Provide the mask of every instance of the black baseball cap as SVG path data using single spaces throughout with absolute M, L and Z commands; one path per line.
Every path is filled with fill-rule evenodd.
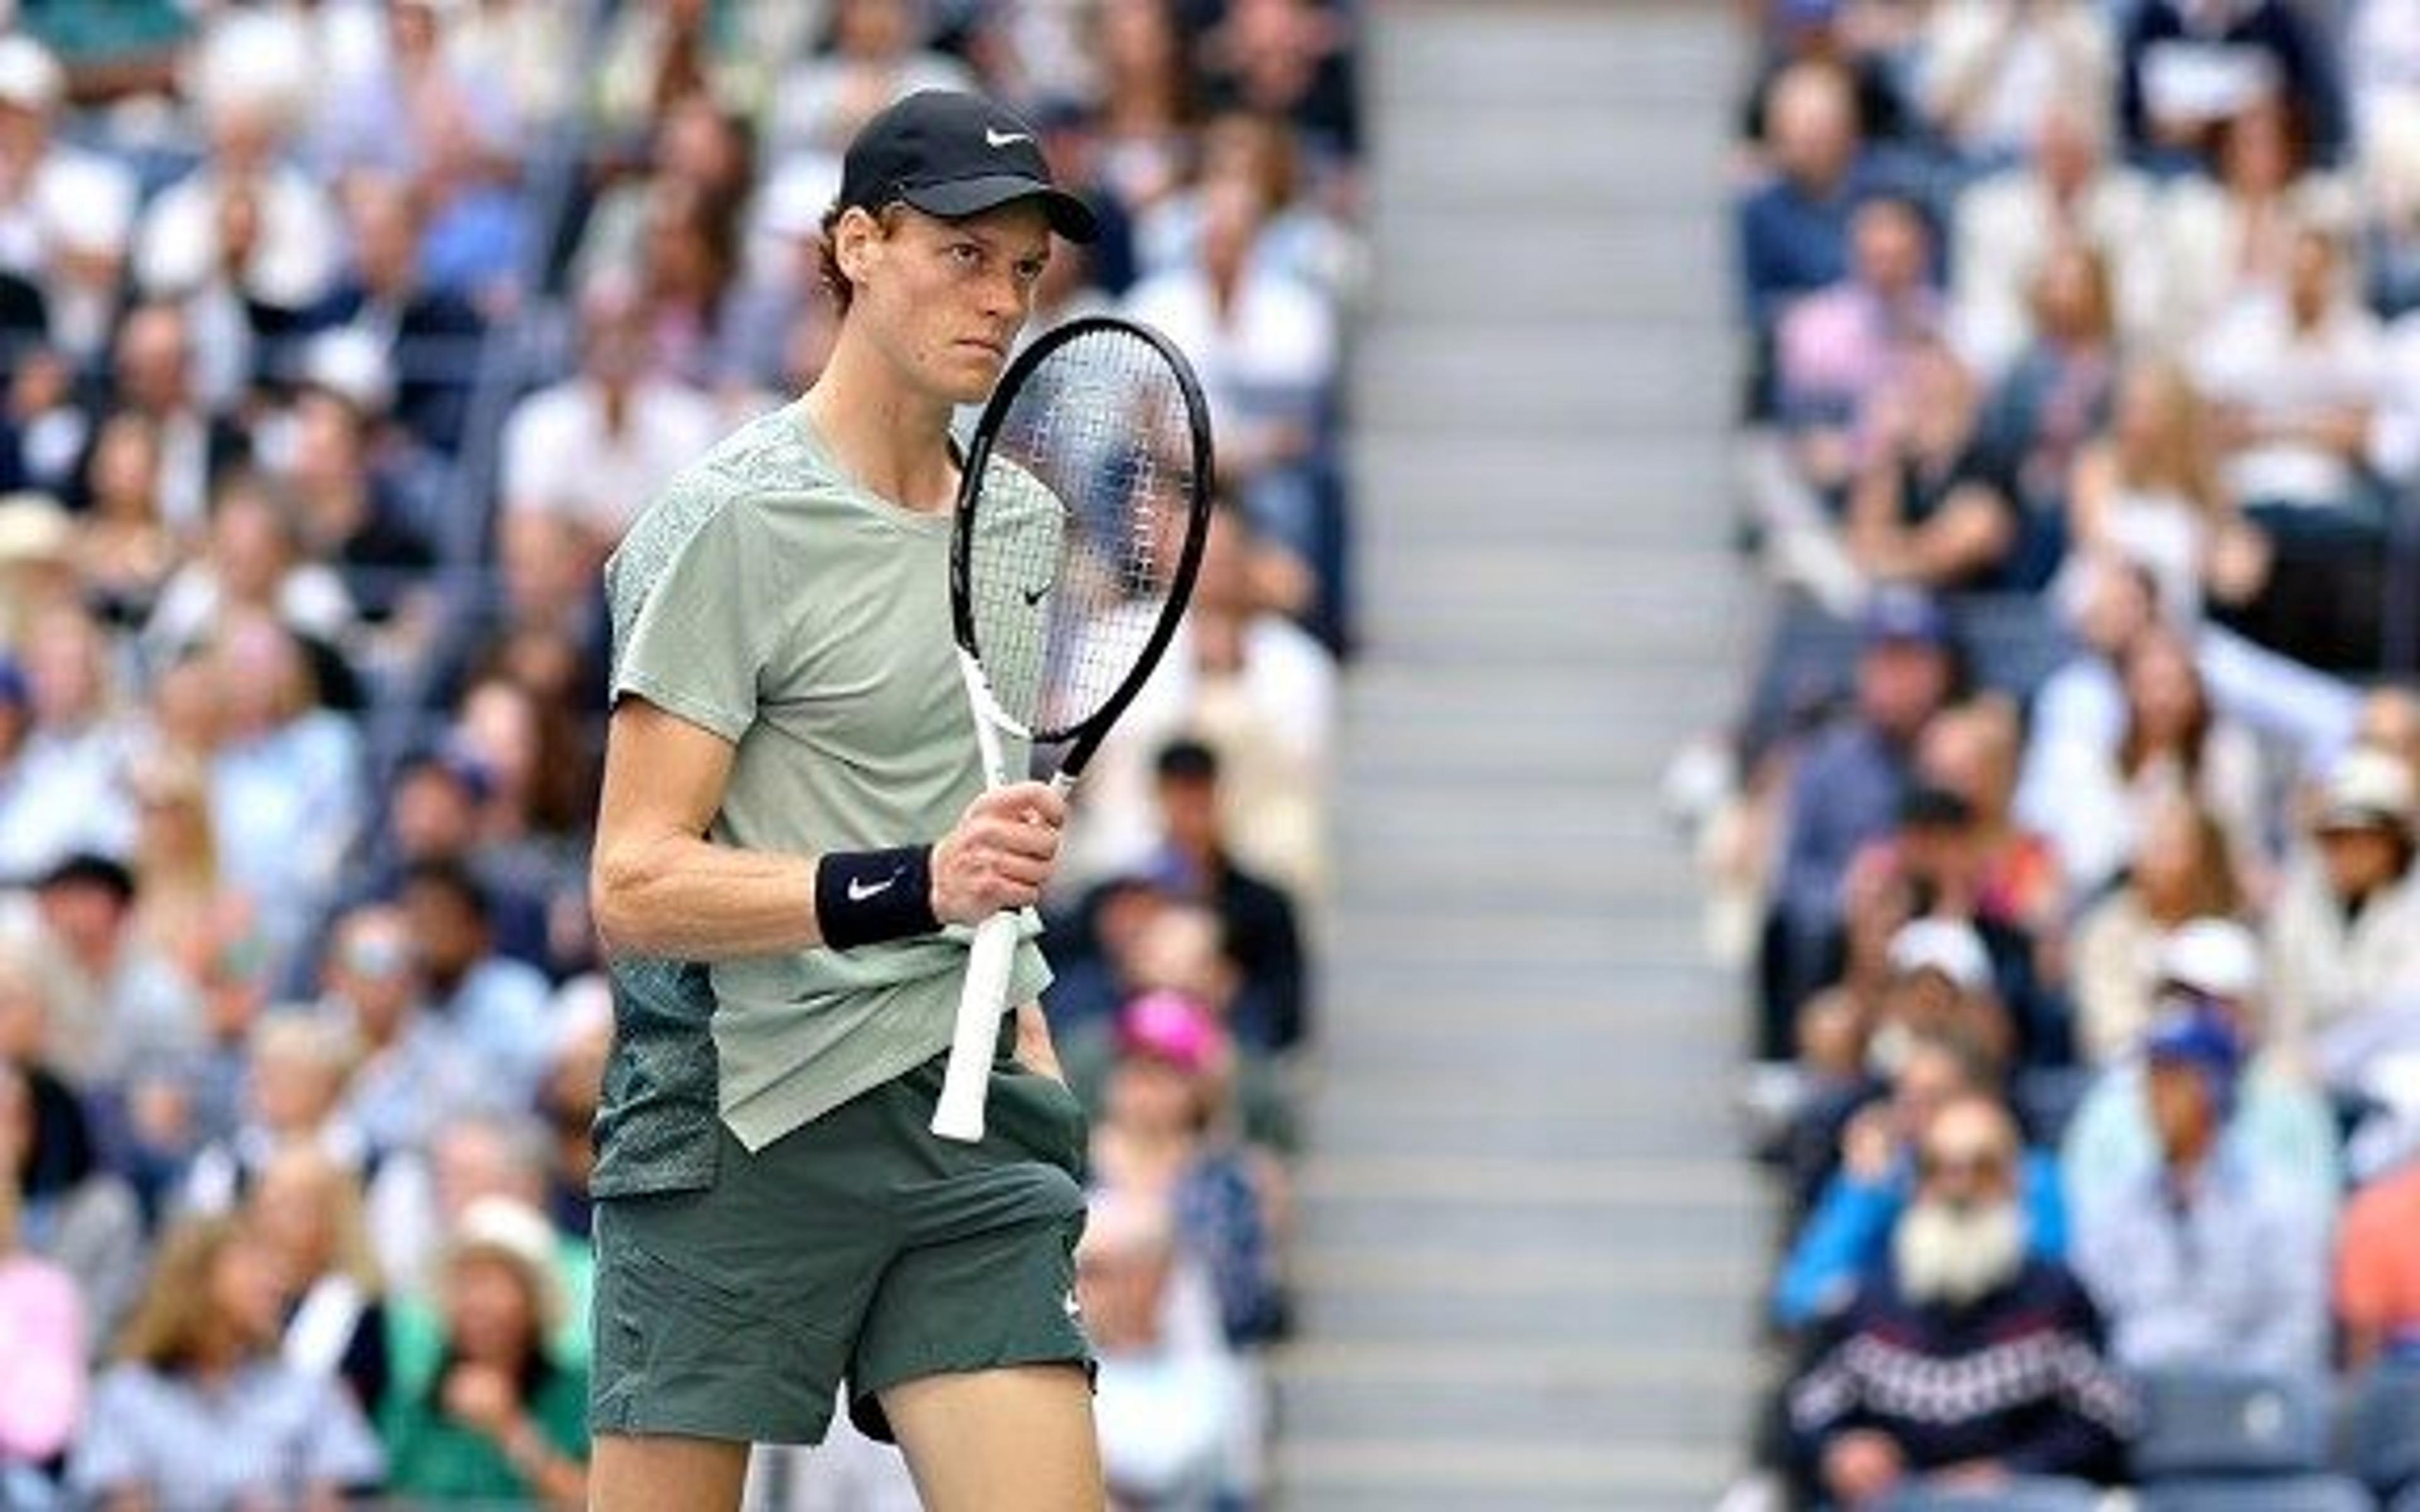
M 861 128 L 845 153 L 838 204 L 876 211 L 896 200 L 945 220 L 970 217 L 1020 199 L 1039 199 L 1055 232 L 1074 242 L 1091 242 L 1098 232 L 1096 217 L 1080 198 L 1056 186 L 1039 146 L 1034 126 L 978 94 L 927 89 L 908 95 L 876 115 Z

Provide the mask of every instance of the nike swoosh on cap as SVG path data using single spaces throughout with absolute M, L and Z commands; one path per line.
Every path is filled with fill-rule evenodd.
M 1015 143 L 1032 140 L 1028 132 L 1002 132 L 987 127 L 985 133 L 987 145 L 995 148 L 1004 147 Z

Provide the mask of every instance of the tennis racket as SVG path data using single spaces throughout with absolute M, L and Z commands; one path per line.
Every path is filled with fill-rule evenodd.
M 1164 653 L 1191 594 L 1209 522 L 1212 458 L 1208 413 L 1197 378 L 1179 350 L 1156 331 L 1114 317 L 1083 317 L 1043 333 L 1010 365 L 985 409 L 968 452 L 954 515 L 950 579 L 954 628 L 986 782 L 994 790 L 1008 782 L 1003 746 L 1012 739 L 1060 752 L 1050 782 L 1066 793 Z M 961 1142 L 983 1137 L 985 1094 L 1018 932 L 1015 916 L 1001 912 L 976 926 L 933 1133 Z

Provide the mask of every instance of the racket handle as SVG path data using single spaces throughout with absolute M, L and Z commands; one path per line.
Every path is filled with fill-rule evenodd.
M 980 1142 L 984 1134 L 985 1098 L 1018 935 L 1017 921 L 1014 913 L 1002 912 L 985 919 L 975 930 L 943 1084 L 930 1129 L 937 1136 L 965 1143 Z

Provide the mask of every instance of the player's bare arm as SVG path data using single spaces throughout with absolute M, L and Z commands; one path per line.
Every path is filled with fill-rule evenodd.
M 819 857 L 749 851 L 705 839 L 729 779 L 736 749 L 729 742 L 640 698 L 624 698 L 611 719 L 592 874 L 595 914 L 607 949 L 615 953 L 708 961 L 807 949 L 824 943 L 814 904 Z M 980 795 L 932 849 L 930 899 L 933 914 L 942 923 L 971 923 L 1002 909 L 1031 907 L 1049 875 L 1066 814 L 1065 800 L 1044 783 L 1020 782 Z

